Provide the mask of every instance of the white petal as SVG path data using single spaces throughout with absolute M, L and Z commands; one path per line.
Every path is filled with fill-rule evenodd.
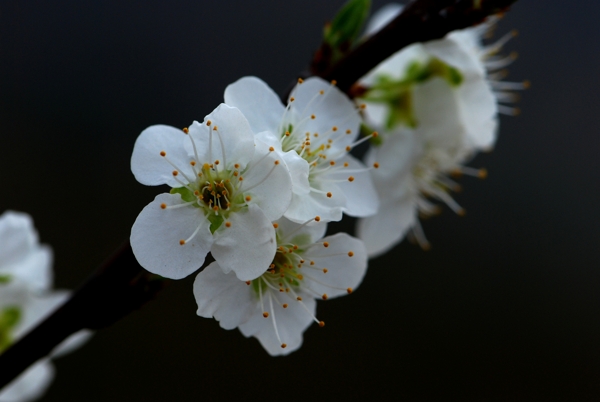
M 497 130 L 497 103 L 494 95 L 486 81 L 478 76 L 468 76 L 463 84 L 459 87 L 457 95 L 460 109 L 461 116 L 465 123 L 467 131 L 467 140 L 470 146 L 479 149 L 487 149 L 493 146 L 496 138 Z
M 225 273 L 234 271 L 238 278 L 244 281 L 254 279 L 264 273 L 274 258 L 276 249 L 275 232 L 271 222 L 264 213 L 257 205 L 251 204 L 247 210 L 232 213 L 226 221 L 230 223 L 230 228 L 224 223 L 215 233 L 215 241 L 210 251 Z
M 276 151 L 282 153 L 282 145 L 279 137 L 275 135 L 272 131 L 263 131 L 255 134 L 255 140 L 261 141 L 266 144 L 275 148 Z
M 337 160 L 337 165 L 348 163 L 348 170 L 358 170 L 358 172 L 346 173 L 342 170 L 330 175 L 325 176 L 326 178 L 344 180 L 338 184 L 339 188 L 343 191 L 346 198 L 346 204 L 344 208 L 344 213 L 357 217 L 363 217 L 372 215 L 377 212 L 379 205 L 379 198 L 372 181 L 371 175 L 362 162 L 348 154 Z M 355 179 L 351 182 L 347 179 L 351 176 Z
M 254 151 L 254 135 L 247 120 L 239 109 L 221 103 L 213 112 L 206 116 L 203 123 L 195 122 L 189 127 L 189 134 L 194 140 L 200 165 L 206 163 L 212 164 L 218 159 L 222 164 L 227 163 L 226 169 L 233 170 L 233 164 L 246 165 L 252 158 Z M 187 148 L 193 152 L 191 140 Z M 210 119 L 210 126 L 206 125 Z
M 345 233 L 340 233 L 324 238 L 302 255 L 307 260 L 314 261 L 313 268 L 327 268 L 327 273 L 311 270 L 303 271 L 304 277 L 304 284 L 319 295 L 327 294 L 328 298 L 348 294 L 348 288 L 355 289 L 360 285 L 367 269 L 367 252 L 362 241 Z M 326 241 L 329 247 L 323 246 Z
M 61 357 L 77 349 L 87 342 L 92 335 L 93 335 L 93 331 L 89 330 L 81 330 L 71 335 L 56 347 L 55 347 L 51 353 L 51 357 Z
M 210 223 L 205 217 L 201 209 L 189 206 L 172 209 L 162 209 L 160 204 L 177 205 L 183 203 L 179 194 L 159 194 L 154 201 L 147 205 L 138 216 L 133 226 L 130 239 L 133 252 L 141 266 L 153 273 L 172 279 L 180 279 L 189 275 L 201 267 L 213 241 L 213 237 L 209 229 Z M 180 246 L 180 240 L 187 240 L 199 227 L 197 234 L 189 241 Z
M 284 215 L 286 218 L 299 223 L 303 223 L 318 216 L 325 222 L 336 221 L 341 220 L 343 207 L 346 205 L 346 198 L 342 190 L 334 183 L 327 183 L 327 187 L 321 190 L 331 192 L 332 197 L 328 197 L 324 194 L 312 191 L 306 195 L 300 195 L 294 194 L 290 206 Z
M 276 93 L 263 81 L 256 77 L 249 76 L 240 79 L 227 87 L 225 91 L 224 98 L 226 104 L 240 109 L 243 114 L 247 118 L 254 133 L 258 133 L 262 131 L 270 131 L 276 134 L 282 134 L 277 132 L 285 109 Z
M 33 251 L 22 261 L 18 264 L 10 267 L 11 274 L 16 280 L 21 280 L 27 283 L 31 289 L 39 291 L 51 289 L 53 280 L 52 261 L 52 251 L 49 246 L 41 245 L 37 250 Z M 4 269 L 0 269 L 0 273 L 4 273 Z
M 403 6 L 399 4 L 393 3 L 388 3 L 375 12 L 371 17 L 368 22 L 365 31 L 365 36 L 371 36 L 382 28 L 394 19 L 402 10 Z
M 266 311 L 270 313 L 266 319 L 258 308 L 248 321 L 240 326 L 240 331 L 247 337 L 253 336 L 257 338 L 268 353 L 274 356 L 279 355 L 286 355 L 298 349 L 302 343 L 302 334 L 310 325 L 312 321 L 312 317 L 299 302 L 290 297 L 289 293 L 276 294 L 275 292 L 268 292 L 263 295 L 264 299 L 263 303 Z M 314 315 L 316 308 L 315 300 L 310 296 L 300 293 L 304 304 L 310 312 Z M 288 345 L 283 349 L 276 335 L 273 324 L 273 316 L 274 316 L 281 342 Z M 271 295 L 273 304 L 273 311 L 270 310 L 269 295 Z M 289 304 L 287 308 L 282 307 L 283 303 Z
M 37 233 L 34 228 L 32 219 L 28 214 L 12 211 L 5 211 L 0 217 L 0 243 L 2 246 L 0 249 L 0 265 L 10 265 L 19 262 L 26 257 L 36 246 L 38 242 L 38 238 Z
M 424 49 L 422 44 L 418 43 L 406 47 L 394 54 L 378 65 L 366 75 L 362 78 L 360 82 L 365 85 L 369 86 L 375 83 L 377 76 L 383 74 L 395 79 L 402 79 L 406 74 L 408 66 L 415 62 L 424 63 L 430 59 L 430 55 Z M 369 113 L 369 107 L 367 107 L 366 113 Z
M 336 137 L 341 139 L 333 143 L 343 148 L 358 136 L 361 119 L 353 102 L 342 92 L 336 87 L 318 77 L 311 77 L 295 87 L 292 95 L 296 98 L 291 107 L 295 114 L 303 123 L 296 122 L 294 131 L 298 130 L 303 136 L 304 132 L 316 133 L 327 137 L 334 134 L 332 128 L 337 126 Z M 345 134 L 346 130 L 351 130 L 350 136 Z M 311 115 L 316 116 L 312 120 Z M 321 90 L 324 94 L 320 95 Z
M 252 197 L 252 204 L 258 205 L 263 211 L 270 221 L 280 218 L 289 206 L 292 198 L 292 181 L 289 170 L 280 153 L 269 151 L 269 146 L 257 140 L 253 159 L 248 165 L 247 170 L 240 172 L 244 179 L 241 190 L 244 194 Z
M 52 253 L 50 247 L 39 245 L 37 233 L 34 228 L 32 219 L 29 215 L 11 211 L 7 211 L 0 216 L 0 245 L 0 275 L 8 275 L 27 284 L 32 290 L 45 290 L 50 288 L 52 284 L 53 274 L 51 267 L 52 263 Z
M 21 305 L 22 311 L 21 318 L 17 325 L 14 329 L 13 334 L 14 338 L 19 338 L 26 333 L 52 313 L 67 300 L 71 292 L 67 291 L 54 291 L 41 295 L 29 294 L 25 303 Z
M 423 45 L 425 50 L 433 56 L 458 69 L 463 73 L 474 73 L 483 77 L 485 74 L 485 69 L 478 55 L 473 48 L 467 48 L 464 41 L 459 37 L 453 36 L 427 42 Z
M 0 402 L 26 402 L 35 400 L 42 396 L 50 384 L 55 374 L 54 368 L 48 359 L 44 359 L 37 362 L 32 365 L 18 377 L 0 391 Z
M 166 184 L 172 187 L 182 187 L 174 178 L 172 172 L 178 170 L 188 177 L 193 177 L 193 172 L 189 164 L 192 159 L 185 146 L 185 142 L 189 140 L 186 135 L 182 130 L 172 127 L 164 125 L 156 125 L 147 128 L 139 135 L 135 143 L 131 161 L 131 169 L 137 181 L 146 185 L 157 185 Z M 161 156 L 161 152 L 165 152 L 167 158 L 178 168 L 175 168 L 170 164 Z
M 367 166 L 372 167 L 374 163 L 379 163 L 379 168 L 370 171 L 376 183 L 386 182 L 382 188 L 377 187 L 380 195 L 393 193 L 394 184 L 407 174 L 411 173 L 415 165 L 422 156 L 423 140 L 420 140 L 414 130 L 400 128 L 391 133 L 384 140 L 383 145 L 370 148 L 364 158 Z
M 439 78 L 434 78 L 415 89 L 413 97 L 416 117 L 418 122 L 416 137 L 424 143 L 426 147 L 437 148 L 448 154 L 448 163 L 452 166 L 445 166 L 443 159 L 436 162 L 443 164 L 439 170 L 444 170 L 448 168 L 453 168 L 457 158 L 462 157 L 465 151 L 466 128 L 465 123 L 461 118 L 459 103 L 457 97 L 456 89 L 449 87 L 445 81 Z
M 327 228 L 327 223 L 323 221 L 316 222 L 315 221 L 305 225 L 293 222 L 283 217 L 275 222 L 279 225 L 276 230 L 279 244 L 284 243 L 292 243 L 301 246 L 311 244 L 320 239 L 325 235 Z
M 359 219 L 357 225 L 357 236 L 364 241 L 369 257 L 373 258 L 381 255 L 388 251 L 401 241 L 404 237 L 407 231 L 415 224 L 417 217 L 417 208 L 415 199 L 408 197 L 402 199 L 382 204 L 379 213 L 370 217 Z
M 259 300 L 251 285 L 247 285 L 244 281 L 239 280 L 234 273 L 225 274 L 217 262 L 213 262 L 196 276 L 193 289 L 195 298 L 198 305 L 197 315 L 208 318 L 214 317 L 219 322 L 221 327 L 228 330 L 235 328 L 246 322 L 255 311 Z
M 292 182 L 292 190 L 294 194 L 301 195 L 307 194 L 310 192 L 309 175 L 309 165 L 307 161 L 298 155 L 296 151 L 292 150 L 283 154 L 282 157 L 286 164 L 289 170 Z

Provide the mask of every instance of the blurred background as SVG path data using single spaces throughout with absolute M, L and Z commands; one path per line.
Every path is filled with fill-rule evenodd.
M 284 358 L 271 358 L 254 339 L 221 329 L 216 321 L 197 317 L 191 277 L 174 283 L 155 302 L 95 335 L 83 349 L 56 361 L 57 377 L 43 401 L 100 401 L 229 400 L 236 398 L 442 400 L 511 401 L 600 399 L 600 268 L 599 233 L 600 177 L 598 172 L 600 67 L 599 4 L 574 5 L 564 1 L 548 0 L 542 3 L 518 1 L 498 26 L 497 36 L 517 27 L 521 34 L 505 47 L 507 53 L 516 49 L 521 57 L 511 66 L 509 80 L 531 80 L 533 86 L 522 95 L 520 117 L 502 117 L 500 137 L 494 152 L 476 157 L 471 166 L 488 168 L 488 180 L 463 178 L 464 191 L 455 198 L 468 210 L 462 219 L 446 208 L 441 216 L 423 223 L 433 247 L 427 253 L 407 242 L 371 263 L 365 281 L 352 296 L 318 303 L 318 317 L 328 323 L 325 328 L 309 327 L 300 350 Z M 136 136 L 147 126 L 160 123 L 181 127 L 201 119 L 221 102 L 225 86 L 244 75 L 258 75 L 281 94 L 307 64 L 320 42 L 322 27 L 345 0 L 225 1 L 25 1 L 4 0 L 0 4 L 0 210 L 12 209 L 31 213 L 43 242 L 51 245 L 55 253 L 56 286 L 74 289 L 127 237 L 137 213 L 163 189 L 138 185 L 130 171 L 129 160 Z M 350 230 L 353 222 L 347 220 L 341 228 Z M 374 0 L 374 11 L 386 3 Z

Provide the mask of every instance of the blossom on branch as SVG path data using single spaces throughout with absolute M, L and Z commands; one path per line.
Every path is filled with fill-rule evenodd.
M 490 28 L 486 25 L 453 32 L 442 39 L 409 46 L 382 63 L 365 77 L 355 90 L 368 107 L 364 112 L 366 124 L 370 129 L 376 129 L 382 134 L 379 142 L 367 153 L 366 162 L 377 161 L 383 167 L 371 173 L 381 200 L 381 211 L 379 215 L 362 219 L 358 223 L 358 236 L 365 241 L 371 257 L 380 255 L 402 240 L 410 232 L 423 248 L 428 248 L 429 244 L 419 223 L 418 215 L 429 216 L 439 212 L 439 207 L 432 203 L 431 199 L 443 202 L 460 216 L 465 210 L 455 202 L 449 192 L 460 190 L 460 186 L 449 176 L 465 174 L 485 178 L 487 171 L 464 166 L 478 152 L 493 147 L 497 134 L 499 106 L 498 101 L 512 99 L 503 89 L 518 89 L 516 83 L 498 83 L 499 75 L 488 74 L 489 69 L 506 65 L 507 58 L 496 59 L 492 54 L 498 51 L 507 38 L 487 47 L 481 45 L 481 35 Z M 372 33 L 398 14 L 402 6 L 388 5 L 373 17 L 368 33 Z
M 30 330 L 67 299 L 69 292 L 52 290 L 52 253 L 48 246 L 39 244 L 38 237 L 30 217 L 22 213 L 8 211 L 0 215 L 0 354 Z M 0 402 L 22 402 L 38 399 L 50 384 L 54 376 L 54 369 L 49 357 L 44 357 L 31 366 L 18 377 L 0 391 Z M 54 357 L 66 353 L 82 344 L 91 334 L 87 331 L 81 331 L 65 341 L 50 354 Z
M 343 214 L 360 217 L 376 214 L 379 202 L 367 168 L 359 161 L 349 154 L 350 149 L 369 138 L 358 139 L 361 119 L 359 109 L 335 85 L 316 77 L 300 80 L 290 95 L 288 104 L 284 106 L 271 88 L 257 77 L 244 77 L 225 88 L 225 104 L 239 108 L 248 120 L 257 138 L 274 147 L 288 165 L 293 181 L 293 196 L 291 204 L 283 216 L 295 222 L 304 222 L 317 215 L 325 221 L 339 221 Z
M 238 328 L 246 337 L 255 336 L 270 355 L 285 355 L 299 348 L 302 343 L 302 334 L 313 321 L 323 327 L 325 323 L 316 318 L 316 299 L 327 299 L 350 293 L 360 284 L 367 268 L 367 255 L 362 241 L 343 233 L 323 238 L 327 224 L 316 224 L 311 220 L 304 224 L 298 224 L 283 218 L 273 223 L 277 240 L 277 253 L 270 263 L 261 267 L 263 274 L 254 280 L 243 282 L 231 274 L 224 274 L 216 261 L 197 275 L 194 285 L 194 293 L 198 306 L 198 315 L 209 318 L 214 317 L 224 329 Z
M 195 121 L 190 127 L 183 130 L 161 125 L 149 127 L 141 133 L 135 144 L 131 162 L 132 172 L 140 183 L 148 185 L 167 184 L 173 188 L 170 194 L 160 194 L 141 211 L 133 226 L 130 239 L 133 251 L 139 263 L 149 271 L 171 279 L 179 279 L 189 275 L 203 264 L 206 254 L 210 251 L 225 273 L 232 271 L 242 280 L 251 280 L 263 273 L 262 266 L 268 265 L 275 254 L 275 233 L 270 221 L 280 218 L 289 206 L 292 195 L 290 174 L 285 162 L 273 147 L 255 138 L 245 117 L 238 109 L 221 104 L 200 123 Z

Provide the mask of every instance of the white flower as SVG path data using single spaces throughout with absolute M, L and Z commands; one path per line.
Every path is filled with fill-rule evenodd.
M 316 298 L 326 299 L 350 293 L 360 284 L 367 268 L 367 257 L 363 242 L 344 233 L 322 238 L 326 228 L 326 224 L 297 224 L 283 218 L 273 224 L 276 229 L 278 250 L 270 265 L 261 266 L 264 274 L 252 281 L 243 282 L 231 274 L 223 274 L 217 262 L 211 264 L 197 276 L 194 285 L 194 292 L 198 307 L 198 315 L 209 318 L 214 316 L 226 330 L 238 327 L 246 337 L 254 336 L 271 355 L 285 355 L 299 348 L 302 342 L 302 334 L 313 320 L 323 327 L 325 325 L 315 317 Z
M 486 22 L 474 27 L 451 32 L 443 40 L 430 42 L 425 45 L 432 54 L 442 57 L 457 68 L 475 68 L 478 73 L 485 77 L 496 99 L 499 114 L 514 115 L 519 114 L 519 109 L 501 103 L 509 103 L 518 101 L 518 96 L 511 91 L 527 89 L 530 85 L 529 81 L 517 82 L 509 82 L 501 80 L 507 75 L 505 68 L 513 62 L 517 56 L 514 52 L 506 56 L 498 54 L 506 43 L 518 34 L 516 30 L 511 31 L 489 45 L 482 44 L 482 38 L 490 36 L 499 18 L 491 16 Z M 460 65 L 467 59 L 476 61 L 468 66 Z M 445 45 L 452 42 L 452 46 Z
M 180 279 L 200 268 L 209 250 L 225 272 L 233 271 L 242 280 L 254 279 L 263 272 L 259 267 L 269 264 L 275 252 L 275 234 L 271 222 L 283 215 L 291 200 L 291 178 L 285 163 L 272 147 L 255 138 L 246 119 L 238 109 L 221 104 L 201 123 L 195 122 L 187 129 L 181 130 L 167 126 L 152 126 L 143 131 L 136 141 L 131 162 L 132 171 L 139 182 L 148 185 L 166 184 L 174 188 L 170 194 L 161 194 L 141 211 L 132 228 L 131 245 L 138 262 L 149 271 L 171 279 Z
M 256 136 L 279 151 L 291 171 L 293 183 L 293 200 L 284 217 L 296 222 L 304 222 L 318 214 L 325 222 L 341 220 L 343 212 L 352 216 L 370 216 L 378 210 L 378 199 L 365 166 L 348 153 L 352 148 L 369 137 L 357 141 L 361 119 L 356 108 L 348 98 L 333 85 L 317 77 L 301 80 L 292 92 L 288 105 L 284 106 L 274 92 L 261 80 L 255 77 L 244 77 L 227 87 L 224 95 L 226 104 L 239 108 L 247 118 Z
M 14 279 L 27 285 L 33 290 L 45 290 L 50 289 L 53 280 L 51 267 L 52 255 L 50 248 L 39 243 L 37 232 L 34 230 L 32 220 L 27 214 L 8 211 L 0 216 L 0 281 Z
M 65 291 L 51 291 L 52 281 L 51 261 L 52 257 L 50 248 L 39 244 L 38 237 L 30 217 L 26 214 L 9 211 L 0 216 L 0 353 L 21 337 L 56 308 L 65 301 L 70 292 Z M 42 358 L 0 391 L 0 402 L 21 402 L 37 399 L 48 387 L 54 375 L 54 369 L 49 358 Z M 91 334 L 87 331 L 81 331 L 65 341 L 54 350 L 51 356 L 56 356 L 66 353 L 82 344 Z
M 364 101 L 368 106 L 365 112 L 366 123 L 381 132 L 383 145 L 370 150 L 366 158 L 369 163 L 376 161 L 381 165 L 380 169 L 371 172 L 381 200 L 380 215 L 359 220 L 358 236 L 365 241 L 370 256 L 380 255 L 402 240 L 409 230 L 424 249 L 430 247 L 418 221 L 418 215 L 433 215 L 440 209 L 430 202 L 430 198 L 443 202 L 461 216 L 465 212 L 448 193 L 461 187 L 449 178 L 449 174 L 462 173 L 482 178 L 486 176 L 486 171 L 463 166 L 479 151 L 491 148 L 495 142 L 498 122 L 497 117 L 498 109 L 497 100 L 503 96 L 491 88 L 499 87 L 488 74 L 486 62 L 492 49 L 496 52 L 504 39 L 488 48 L 480 47 L 481 27 L 451 33 L 443 39 L 412 45 L 395 54 L 367 75 L 362 81 Z M 389 5 L 376 15 L 368 31 L 376 30 L 400 12 L 401 6 Z M 504 62 L 493 61 L 499 66 Z

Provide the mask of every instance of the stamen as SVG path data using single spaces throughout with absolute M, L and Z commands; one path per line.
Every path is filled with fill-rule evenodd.
M 189 183 L 193 182 L 193 180 L 189 180 L 191 179 L 184 173 L 182 169 L 181 169 L 170 160 L 166 155 L 166 152 L 163 156 L 164 151 L 161 151 L 161 156 L 176 170 L 174 171 L 173 172 L 173 176 L 177 176 L 179 173 L 180 172 Z
M 220 142 L 222 155 L 223 159 L 224 166 L 225 170 L 227 167 L 226 156 L 224 143 L 219 130 L 217 126 L 215 126 L 213 130 L 216 131 Z
M 161 204 L 161 209 L 175 209 L 189 206 L 198 202 L 199 201 L 195 200 L 193 201 L 187 202 L 180 204 L 171 205 Z
M 498 105 L 498 112 L 502 114 L 513 116 L 516 116 L 520 114 L 520 110 L 519 108 L 511 107 L 503 105 Z
M 490 85 L 496 90 L 521 90 L 528 89 L 531 85 L 530 81 L 526 80 L 527 81 L 519 82 L 494 81 L 490 81 Z
M 312 317 L 315 322 L 321 326 L 325 325 L 320 325 L 321 320 L 320 322 L 316 317 L 308 308 L 303 302 L 301 297 L 297 295 L 294 291 L 284 279 L 284 283 L 290 288 L 289 294 L 290 292 L 292 297 L 301 304 L 308 314 Z
M 281 243 L 285 243 L 289 238 L 304 227 L 313 221 L 317 221 L 318 222 L 322 219 L 318 216 L 315 217 L 315 218 L 308 220 L 297 227 L 292 231 L 288 233 L 285 237 L 281 239 Z
M 412 232 L 416 240 L 421 247 L 424 251 L 430 250 L 431 246 L 431 244 L 430 244 L 425 236 L 424 232 L 420 223 L 418 219 L 416 219 L 414 224 L 412 228 Z
M 276 322 L 275 314 L 274 312 L 272 299 L 271 292 L 269 292 L 269 300 L 273 325 L 278 342 L 280 343 L 282 348 L 285 348 L 287 345 L 284 343 L 282 343 L 277 327 Z
M 265 182 L 274 170 L 274 169 L 278 167 L 279 163 L 275 163 L 271 169 L 264 178 L 257 183 L 249 187 L 244 189 L 243 192 L 245 192 L 249 191 Z M 239 185 L 241 186 L 237 189 L 239 193 L 240 192 L 242 191 L 242 185 Z M 240 176 L 240 180 L 242 179 Z

